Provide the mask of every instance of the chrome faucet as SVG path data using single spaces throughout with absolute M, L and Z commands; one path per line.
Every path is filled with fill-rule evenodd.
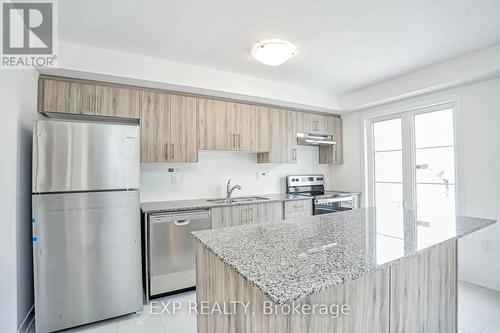
M 241 186 L 239 185 L 235 185 L 231 187 L 231 179 L 229 179 L 227 183 L 226 192 L 226 201 L 230 201 L 231 199 L 232 192 L 236 189 L 241 190 Z

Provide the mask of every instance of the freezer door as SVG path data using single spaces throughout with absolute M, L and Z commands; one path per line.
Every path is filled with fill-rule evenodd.
M 139 189 L 140 165 L 140 143 L 139 126 L 104 123 L 52 120 L 40 120 L 35 122 L 33 134 L 33 193 L 85 191 L 117 189 Z
M 41 332 L 53 331 L 84 324 L 142 310 L 143 295 L 142 290 L 140 222 L 139 195 L 138 191 L 117 191 L 111 192 L 77 193 L 33 195 L 34 222 L 33 227 L 33 242 L 35 285 L 36 331 Z

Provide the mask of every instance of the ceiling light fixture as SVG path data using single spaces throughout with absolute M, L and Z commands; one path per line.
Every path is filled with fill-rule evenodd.
M 257 43 L 252 47 L 251 52 L 252 56 L 256 59 L 264 64 L 271 66 L 276 66 L 282 64 L 297 54 L 297 47 L 289 42 L 284 40 L 274 39 Z

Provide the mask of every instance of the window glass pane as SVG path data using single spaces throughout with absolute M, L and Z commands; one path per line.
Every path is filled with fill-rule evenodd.
M 402 182 L 402 151 L 390 151 L 388 152 L 379 152 L 375 153 L 375 181 L 394 182 Z
M 393 237 L 400 238 L 404 238 L 404 221 L 403 210 L 397 205 L 391 204 L 387 205 L 388 204 L 381 204 L 376 206 L 376 230 L 377 234 L 380 234 Z
M 455 185 L 443 185 L 421 184 L 417 184 L 417 218 L 424 221 L 433 219 L 438 214 L 450 214 L 455 212 Z
M 454 147 L 448 147 L 444 148 L 416 149 L 416 174 L 418 183 L 424 182 L 427 183 L 439 183 L 443 184 L 450 183 L 455 183 L 454 164 Z
M 415 130 L 416 148 L 426 147 L 447 146 L 451 146 L 454 144 L 453 125 L 453 114 L 451 109 L 447 109 L 445 110 L 432 112 L 415 115 Z
M 398 149 L 402 149 L 401 128 L 401 119 L 399 118 L 389 120 L 376 122 L 373 125 L 374 145 L 375 151 L 394 150 Z
M 392 215 L 392 211 L 389 209 L 401 209 L 403 200 L 403 184 L 398 184 L 375 183 L 375 204 L 377 208 L 377 212 L 380 209 L 386 211 Z

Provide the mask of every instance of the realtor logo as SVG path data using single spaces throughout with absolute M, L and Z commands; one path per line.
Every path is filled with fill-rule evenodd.
M 54 54 L 55 46 L 55 33 L 56 31 L 54 9 L 55 3 L 51 1 L 36 2 L 36 0 L 28 2 L 2 2 L 2 68 L 31 68 L 36 66 L 55 67 L 55 62 L 58 57 Z

